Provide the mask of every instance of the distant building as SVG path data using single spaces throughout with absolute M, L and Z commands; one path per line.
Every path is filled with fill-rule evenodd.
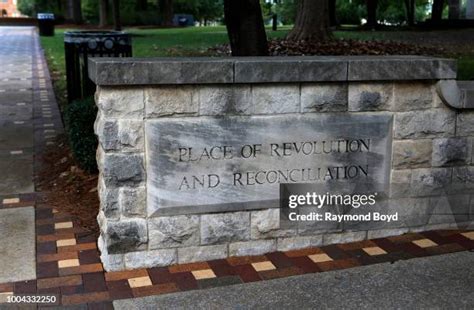
M 3 17 L 17 17 L 21 16 L 20 12 L 17 9 L 17 0 L 0 0 L 0 16 Z

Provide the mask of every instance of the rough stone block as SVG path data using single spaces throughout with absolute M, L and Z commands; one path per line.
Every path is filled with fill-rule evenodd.
M 120 120 L 118 128 L 118 142 L 120 146 L 120 150 L 124 152 L 143 152 L 144 144 L 144 136 L 143 121 L 129 120 Z
M 121 211 L 124 216 L 129 217 L 146 217 L 146 187 L 138 187 L 136 188 L 119 188 L 119 202 Z
M 179 247 L 194 246 L 199 245 L 199 216 L 195 215 L 180 215 L 182 216 L 160 217 L 149 219 L 149 248 L 152 249 L 162 248 Z
M 136 186 L 145 180 L 145 173 L 143 163 L 143 156 L 140 154 L 131 154 L 127 155 L 117 154 L 104 154 L 100 161 L 102 162 L 103 166 L 101 170 L 103 180 L 107 186 Z
M 109 87 L 99 87 L 96 101 L 100 111 L 104 117 L 121 118 L 128 118 L 141 119 L 144 115 L 144 94 L 143 89 L 139 88 Z
M 119 194 L 119 189 L 107 189 L 103 184 L 103 182 L 99 181 L 98 191 L 99 195 L 100 203 L 100 208 L 104 213 L 105 217 L 111 219 L 119 219 L 120 215 Z
M 126 269 L 133 269 L 146 268 L 167 266 L 172 265 L 177 263 L 177 249 L 163 249 L 161 250 L 152 250 L 126 253 L 124 256 L 125 265 Z
M 390 187 L 390 197 L 407 197 L 411 196 L 412 192 L 411 184 L 412 170 L 392 170 L 391 176 Z
M 469 221 L 470 199 L 469 193 L 464 195 L 448 195 L 440 197 L 432 198 L 430 200 L 430 205 L 431 211 L 429 219 L 428 224 L 453 223 L 461 223 Z
M 474 112 L 463 110 L 462 112 L 458 114 L 456 133 L 460 136 L 474 136 Z
M 340 231 L 344 228 L 342 224 L 335 221 L 297 221 L 298 229 L 298 235 L 314 235 Z M 313 212 L 317 214 L 322 214 L 323 217 L 326 210 L 322 208 L 320 209 L 316 207 L 298 207 L 299 214 L 307 215 Z M 341 207 L 336 206 L 330 210 L 334 214 L 342 214 L 343 211 Z
M 100 116 L 100 112 L 94 124 L 94 129 L 95 133 L 98 137 L 99 142 L 102 147 L 104 151 L 117 150 L 118 146 L 118 124 L 117 120 L 113 119 L 107 119 Z
M 250 114 L 248 113 L 252 108 L 251 86 L 247 85 L 233 85 L 231 86 L 222 85 L 218 86 L 203 86 L 199 88 L 199 101 L 200 105 L 199 110 L 199 115 L 218 115 L 241 114 Z
M 277 208 L 251 212 L 251 235 L 252 239 L 260 239 L 276 237 L 282 237 L 291 236 L 296 234 L 296 229 L 287 227 L 281 227 L 280 216 L 280 210 L 281 209 Z
M 208 246 L 204 246 L 190 247 L 178 248 L 178 262 L 179 264 L 203 261 L 213 260 L 226 258 L 228 256 L 228 252 L 227 245 L 212 245 Z
M 435 167 L 448 166 L 452 166 L 468 164 L 470 159 L 469 156 L 469 140 L 466 138 L 444 138 L 440 139 L 433 139 L 432 164 Z
M 398 211 L 398 221 L 392 223 L 388 223 L 380 228 L 400 228 L 415 227 L 427 224 L 431 213 L 432 207 L 430 204 L 430 198 L 402 198 L 398 199 L 394 199 L 389 201 L 388 206 L 380 211 L 381 213 L 386 214 L 393 214 Z
M 348 88 L 347 84 L 325 84 L 303 84 L 301 87 L 301 100 L 302 112 L 332 112 L 347 111 L 348 107 Z
M 412 171 L 412 176 L 411 185 L 413 193 L 420 197 L 425 196 L 438 195 L 442 195 L 447 192 L 448 186 L 451 183 L 452 171 L 450 168 L 434 168 L 430 169 L 426 168 L 416 169 Z
M 208 244 L 213 244 L 249 240 L 250 238 L 250 212 L 235 212 L 231 213 L 207 214 L 201 215 L 201 244 L 205 245 Z
M 109 254 L 116 254 L 136 251 L 145 249 L 148 241 L 147 232 L 147 225 L 145 219 L 131 219 L 127 220 L 123 219 L 118 222 L 112 221 L 108 221 L 106 225 L 104 240 Z
M 474 191 L 474 166 L 466 166 L 464 167 L 457 167 L 453 168 L 453 178 L 451 188 L 451 193 L 469 193 Z
M 291 113 L 300 112 L 300 91 L 298 85 L 254 85 L 252 88 L 252 106 L 247 109 L 248 114 L 268 114 Z
M 229 256 L 249 256 L 260 255 L 276 251 L 276 240 L 273 239 L 269 240 L 259 240 L 243 242 L 238 242 L 229 244 Z
M 101 252 L 100 258 L 101 260 L 104 268 L 106 272 L 120 271 L 125 269 L 125 265 L 124 256 L 123 254 L 107 254 L 106 252 L 102 251 Z
M 423 168 L 430 167 L 431 165 L 432 141 L 429 139 L 424 139 L 420 140 L 411 140 L 393 141 L 393 167 L 397 169 L 414 168 Z
M 394 87 L 392 83 L 374 83 L 370 84 L 366 83 L 349 83 L 348 107 L 349 111 L 385 111 L 390 110 L 393 104 L 393 93 Z
M 434 96 L 433 86 L 429 83 L 425 83 L 421 82 L 417 83 L 411 82 L 405 83 L 395 83 L 395 96 L 393 108 L 393 111 L 404 111 L 417 110 L 428 109 L 433 106 Z
M 319 246 L 323 244 L 323 238 L 322 234 L 317 236 L 303 236 L 284 238 L 278 238 L 277 243 L 277 251 L 287 251 L 300 249 Z
M 427 138 L 446 137 L 454 136 L 455 131 L 455 112 L 447 109 L 433 109 L 429 110 L 405 112 L 402 112 L 395 114 L 394 130 L 394 138 L 399 139 Z
M 160 86 L 162 87 L 148 88 L 145 89 L 145 101 L 146 117 L 156 117 L 177 115 L 196 114 L 198 113 L 199 105 L 199 98 L 195 86 Z
M 347 243 L 365 240 L 367 237 L 367 232 L 365 231 L 356 231 L 352 232 L 346 232 L 330 234 L 325 234 L 323 237 L 323 245 L 338 244 Z

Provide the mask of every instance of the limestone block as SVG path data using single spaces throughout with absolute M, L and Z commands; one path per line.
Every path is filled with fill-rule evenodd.
M 430 167 L 431 165 L 432 141 L 429 139 L 422 139 L 420 140 L 402 140 L 393 142 L 393 167 L 397 169 L 416 168 L 423 168 Z
M 347 84 L 336 84 L 322 83 L 320 84 L 303 84 L 301 87 L 301 100 L 302 112 L 332 112 L 347 111 L 348 107 L 348 88 Z
M 252 88 L 252 105 L 245 111 L 249 114 L 270 114 L 291 113 L 300 112 L 300 91 L 298 85 L 254 85 Z
M 201 216 L 201 244 L 205 245 L 208 244 L 213 244 L 249 240 L 250 238 L 250 212 L 235 212 L 231 213 L 205 214 Z
M 101 112 L 104 117 L 119 118 L 128 118 L 141 119 L 144 115 L 144 94 L 143 89 L 137 88 L 111 87 L 98 87 L 97 104 Z
M 367 237 L 367 232 L 365 231 L 351 231 L 347 232 L 337 233 L 323 235 L 323 245 L 338 244 L 347 243 L 365 240 Z
M 129 217 L 146 217 L 146 188 L 141 186 L 136 188 L 119 188 L 119 202 L 121 211 L 124 216 Z
M 133 269 L 146 268 L 167 266 L 177 264 L 177 249 L 162 249 L 160 250 L 153 250 L 134 252 L 126 253 L 124 256 L 124 260 L 126 269 Z
M 432 164 L 435 167 L 448 166 L 452 166 L 468 164 L 470 159 L 469 156 L 469 140 L 466 138 L 444 138 L 440 139 L 433 139 Z
M 276 251 L 276 240 L 271 239 L 269 240 L 260 240 L 241 242 L 237 242 L 229 244 L 229 256 L 248 256 L 261 255 L 267 253 Z
M 395 96 L 393 108 L 393 111 L 404 111 L 417 110 L 428 109 L 433 106 L 434 96 L 433 87 L 431 83 L 417 82 L 404 82 L 400 83 L 395 83 L 394 87 Z
M 178 262 L 179 264 L 195 262 L 200 261 L 204 261 L 220 259 L 226 258 L 228 256 L 228 252 L 227 245 L 209 245 L 211 246 L 206 246 L 186 247 L 178 248 Z
M 194 86 L 163 86 L 145 89 L 145 101 L 146 117 L 155 117 L 190 114 L 197 114 L 199 107 L 198 94 Z
M 412 192 L 419 196 L 419 197 L 435 195 L 441 195 L 445 194 L 449 184 L 451 183 L 452 171 L 450 168 L 437 168 L 427 169 L 423 168 L 421 169 L 416 169 L 412 171 L 412 178 L 411 182 Z
M 458 114 L 456 131 L 457 135 L 462 136 L 474 136 L 474 112 L 463 110 L 462 112 Z
M 296 227 L 289 227 L 285 226 L 285 222 L 283 222 L 283 226 L 281 225 L 280 218 L 280 208 L 275 208 L 273 209 L 269 209 L 258 211 L 251 212 L 251 235 L 252 239 L 261 239 L 275 237 L 282 237 L 291 236 L 296 234 Z
M 150 237 L 149 248 L 151 249 L 175 247 L 182 247 L 199 245 L 200 236 L 199 233 L 199 216 L 195 215 L 183 215 L 179 216 L 160 217 L 149 219 L 149 239 Z
M 145 173 L 143 163 L 143 155 L 139 154 L 130 154 L 126 155 L 120 154 L 104 154 L 102 160 L 101 159 L 103 166 L 101 170 L 101 175 L 104 181 L 107 186 L 137 186 L 145 180 Z
M 200 105 L 199 110 L 199 115 L 218 115 L 241 114 L 247 114 L 252 108 L 251 86 L 247 85 L 234 85 L 230 86 L 222 85 L 217 86 L 201 86 L 199 89 L 199 101 Z
M 395 114 L 394 131 L 394 137 L 397 139 L 432 138 L 441 137 L 449 137 L 454 135 L 455 131 L 455 112 L 447 109 L 432 109 L 430 110 L 416 111 L 406 112 L 402 112 Z
M 144 219 L 123 219 L 120 221 L 107 221 L 104 239 L 108 253 L 111 254 L 125 253 L 140 250 L 145 250 L 148 241 L 147 230 L 147 225 Z
M 277 251 L 287 251 L 300 249 L 319 246 L 323 244 L 323 238 L 322 234 L 317 236 L 301 236 L 285 238 L 278 238 L 277 243 Z
M 348 98 L 348 110 L 356 112 L 359 111 L 386 111 L 390 110 L 393 104 L 394 94 L 394 88 L 392 83 L 349 83 Z

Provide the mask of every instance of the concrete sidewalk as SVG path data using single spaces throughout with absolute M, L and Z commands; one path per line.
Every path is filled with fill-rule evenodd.
M 218 288 L 133 299 L 114 301 L 114 308 L 119 310 L 142 309 L 472 309 L 474 302 L 474 252 L 460 252 L 458 253 L 401 261 L 392 264 L 388 263 L 331 272 L 304 275 L 268 281 L 229 286 Z
M 41 152 L 47 144 L 52 144 L 56 135 L 62 131 L 62 126 L 46 63 L 40 51 L 39 39 L 35 27 L 0 27 L 0 36 L 2 40 L 0 47 L 0 61 L 2 70 L 0 70 L 0 235 L 0 261 L 3 265 L 0 269 L 0 284 L 10 282 L 16 282 L 36 279 L 36 248 L 35 225 L 35 195 L 34 175 L 41 156 Z

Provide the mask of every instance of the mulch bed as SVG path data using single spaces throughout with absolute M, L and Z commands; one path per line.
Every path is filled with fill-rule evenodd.
M 99 202 L 97 190 L 98 174 L 90 174 L 80 169 L 77 165 L 72 155 L 65 137 L 61 136 L 57 140 L 54 146 L 47 149 L 42 158 L 43 162 L 42 167 L 37 176 L 37 190 L 44 193 L 42 201 L 61 211 L 70 214 L 78 225 L 94 234 L 98 236 L 99 230 L 96 218 L 99 210 Z
M 446 51 L 442 48 L 416 45 L 392 41 L 379 41 L 375 40 L 369 41 L 361 41 L 349 39 L 337 39 L 319 42 L 299 41 L 291 41 L 283 39 L 275 39 L 268 42 L 270 56 L 298 56 L 321 55 L 329 55 L 333 56 L 340 55 L 441 55 Z M 208 52 L 216 56 L 229 56 L 231 52 L 229 43 L 209 48 Z

